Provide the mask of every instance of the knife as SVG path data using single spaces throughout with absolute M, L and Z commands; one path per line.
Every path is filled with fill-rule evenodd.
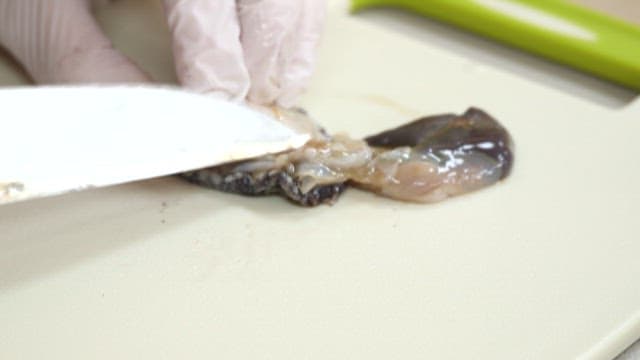
M 0 204 L 168 175 L 300 147 L 310 139 L 307 134 L 297 133 L 269 116 L 244 106 L 179 89 L 144 86 L 82 86 L 78 87 L 32 87 L 0 89 L 1 118 L 0 125 Z

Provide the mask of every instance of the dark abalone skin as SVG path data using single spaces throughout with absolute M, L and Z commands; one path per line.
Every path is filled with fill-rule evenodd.
M 463 115 L 448 114 L 425 117 L 416 120 L 408 124 L 365 138 L 366 142 L 371 146 L 383 148 L 391 148 L 409 146 L 422 153 L 429 153 L 439 158 L 449 158 L 451 154 L 460 155 L 476 152 L 483 153 L 496 161 L 501 170 L 501 179 L 507 177 L 511 170 L 514 160 L 512 139 L 506 129 L 492 117 L 482 110 L 471 107 Z
M 306 193 L 301 192 L 299 182 L 285 169 L 275 169 L 259 173 L 241 172 L 229 172 L 230 166 L 221 166 L 193 171 L 181 174 L 182 177 L 195 184 L 226 192 L 251 196 L 282 195 L 291 201 L 297 204 L 310 207 L 322 204 L 333 204 L 346 188 L 345 183 L 328 184 L 316 186 Z

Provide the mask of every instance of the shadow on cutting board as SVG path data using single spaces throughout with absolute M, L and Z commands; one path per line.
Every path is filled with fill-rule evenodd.
M 197 236 L 207 237 L 222 242 L 226 240 L 214 231 L 219 224 L 221 212 L 229 211 L 243 211 L 251 207 L 251 211 L 266 217 L 284 217 L 291 219 L 305 215 L 303 211 L 276 198 L 252 199 L 200 188 L 179 178 L 167 177 L 152 180 L 80 192 L 0 206 L 0 228 L 2 232 L 0 239 L 0 290 L 22 285 L 107 255 L 144 242 L 159 242 L 176 241 L 193 242 Z M 197 235 L 183 231 L 197 221 L 206 223 L 210 227 L 194 226 L 203 232 Z M 245 223 L 235 226 L 241 228 Z
M 219 243 L 231 241 L 239 236 L 248 247 L 251 242 L 261 242 L 260 237 L 243 236 L 241 232 L 246 228 L 251 228 L 258 219 L 268 219 L 270 223 L 281 224 L 300 223 L 334 211 L 333 206 L 322 206 L 314 208 L 301 208 L 277 196 L 259 197 L 246 197 L 203 188 L 176 177 L 168 177 L 92 190 L 0 206 L 0 290 L 21 286 L 55 274 L 144 242 L 187 242 L 182 246 L 189 246 L 200 237 Z M 349 200 L 349 207 L 355 211 L 373 205 L 395 208 L 398 203 L 351 188 L 334 207 L 338 207 Z M 221 246 L 222 256 L 246 257 L 249 262 L 252 254 L 223 254 L 234 249 L 225 249 Z M 232 219 L 234 224 L 225 223 L 228 233 L 219 233 L 220 223 Z M 198 229 L 194 232 L 188 232 L 183 229 Z
M 169 221 L 167 211 L 169 206 L 189 196 L 187 187 L 181 187 L 176 179 L 168 178 L 92 190 L 0 206 L 0 228 L 3 234 L 0 240 L 0 289 L 15 286 L 32 279 L 47 275 L 84 261 L 88 261 L 105 253 L 129 246 L 141 240 L 159 238 L 155 236 L 176 227 L 184 226 L 191 218 L 184 216 L 171 216 Z

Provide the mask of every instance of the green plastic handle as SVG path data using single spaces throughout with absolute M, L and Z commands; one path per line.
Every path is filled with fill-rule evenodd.
M 454 24 L 467 29 L 499 40 L 640 91 L 640 28 L 630 24 L 562 0 L 351 0 L 352 11 L 374 6 L 388 6 L 399 7 Z

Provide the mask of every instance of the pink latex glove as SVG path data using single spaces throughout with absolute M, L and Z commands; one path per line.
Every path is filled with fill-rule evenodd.
M 320 0 L 164 0 L 168 22 L 172 33 L 177 74 L 182 84 L 188 88 L 236 100 L 248 100 L 258 104 L 291 106 L 303 91 L 312 73 L 316 48 L 324 22 L 326 1 Z M 84 83 L 133 83 L 150 81 L 149 77 L 129 59 L 115 49 L 96 23 L 91 13 L 90 0 L 0 0 L 0 42 L 25 68 L 37 84 Z

